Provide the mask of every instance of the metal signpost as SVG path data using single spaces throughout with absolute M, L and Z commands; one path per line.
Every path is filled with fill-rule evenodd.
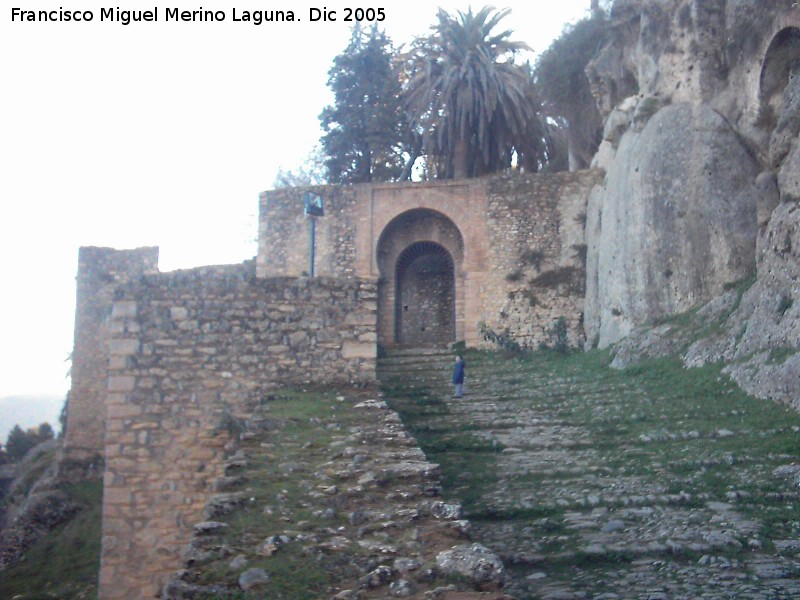
M 310 219 L 310 266 L 309 273 L 311 277 L 314 277 L 315 271 L 315 224 L 316 218 L 324 216 L 323 201 L 321 197 L 311 192 L 306 192 L 303 199 L 304 203 L 304 215 Z

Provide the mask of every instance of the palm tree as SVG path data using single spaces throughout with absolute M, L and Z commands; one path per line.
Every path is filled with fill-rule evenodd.
M 437 22 L 429 36 L 416 40 L 405 57 L 408 73 L 404 91 L 405 101 L 413 127 L 422 134 L 424 149 L 440 158 L 439 170 L 449 177 L 462 178 L 500 170 L 510 166 L 514 154 L 526 146 L 529 157 L 536 143 L 531 143 L 531 136 L 543 140 L 546 132 L 542 130 L 543 121 L 539 118 L 530 69 L 514 63 L 514 57 L 520 51 L 529 49 L 526 44 L 509 40 L 512 30 L 492 33 L 496 26 L 510 11 L 485 7 L 474 14 L 471 8 L 455 17 L 440 9 Z M 532 159 L 527 164 L 538 162 Z

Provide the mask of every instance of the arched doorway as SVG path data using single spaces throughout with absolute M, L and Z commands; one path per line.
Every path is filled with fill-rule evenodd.
M 460 231 L 453 221 L 440 212 L 424 208 L 418 208 L 399 214 L 386 225 L 376 244 L 376 260 L 381 277 L 378 292 L 378 343 L 384 346 L 392 346 L 397 344 L 423 346 L 446 344 L 463 338 L 464 284 L 461 268 L 464 257 L 464 242 Z
M 455 341 L 455 283 L 453 259 L 448 251 L 438 243 L 425 241 L 412 244 L 403 251 L 397 260 L 396 271 L 396 318 L 395 341 L 400 344 L 418 345 L 443 344 Z

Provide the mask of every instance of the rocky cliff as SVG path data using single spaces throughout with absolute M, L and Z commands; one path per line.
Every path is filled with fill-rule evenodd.
M 800 76 L 800 9 L 791 0 L 616 0 L 610 16 L 608 41 L 586 69 L 595 99 L 605 119 L 604 137 L 592 165 L 606 169 L 605 182 L 594 190 L 587 213 L 587 293 L 585 321 L 588 345 L 606 347 L 629 335 L 635 327 L 657 323 L 665 317 L 710 302 L 755 271 L 756 281 L 725 320 L 685 352 L 687 366 L 723 359 L 732 362 L 729 370 L 736 381 L 755 394 L 791 401 L 798 397 L 800 358 L 800 309 L 795 301 L 800 292 L 798 257 L 800 218 Z

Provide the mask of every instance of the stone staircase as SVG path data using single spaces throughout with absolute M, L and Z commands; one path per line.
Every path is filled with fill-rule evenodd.
M 652 392 L 633 379 L 617 378 L 604 381 L 576 370 L 572 373 L 539 368 L 523 361 L 504 361 L 477 353 L 467 353 L 467 396 L 454 400 L 449 382 L 454 352 L 443 349 L 394 349 L 379 360 L 378 373 L 388 401 L 415 435 L 429 459 L 442 465 L 445 500 L 463 502 L 473 537 L 503 558 L 512 580 L 506 590 L 518 599 L 543 598 L 550 600 L 639 598 L 653 600 L 710 598 L 763 599 L 800 597 L 800 543 L 795 526 L 777 526 L 775 511 L 785 511 L 787 522 L 798 515 L 800 467 L 792 467 L 790 454 L 726 452 L 720 446 L 773 435 L 787 438 L 784 428 L 768 429 L 710 427 L 704 431 L 679 429 L 671 411 L 674 398 L 650 398 Z M 634 432 L 639 421 L 638 410 L 659 427 L 651 432 L 601 438 L 602 424 Z M 715 468 L 727 484 L 714 488 Z
M 400 347 L 389 349 L 378 359 L 377 372 L 379 381 L 385 386 L 392 386 L 398 384 L 440 387 L 444 390 L 449 389 L 455 353 L 451 350 L 444 346 L 433 346 L 431 347 Z
M 243 421 L 237 449 L 227 460 L 223 477 L 216 481 L 216 492 L 206 504 L 205 521 L 194 525 L 192 542 L 186 553 L 186 568 L 176 573 L 162 591 L 165 599 L 238 598 L 366 600 L 393 597 L 450 600 L 504 600 L 498 584 L 504 576 L 502 562 L 484 548 L 473 546 L 466 534 L 470 523 L 462 519 L 460 505 L 442 501 L 439 466 L 428 461 L 397 416 L 374 390 L 357 389 L 338 392 L 283 391 L 271 396 Z

